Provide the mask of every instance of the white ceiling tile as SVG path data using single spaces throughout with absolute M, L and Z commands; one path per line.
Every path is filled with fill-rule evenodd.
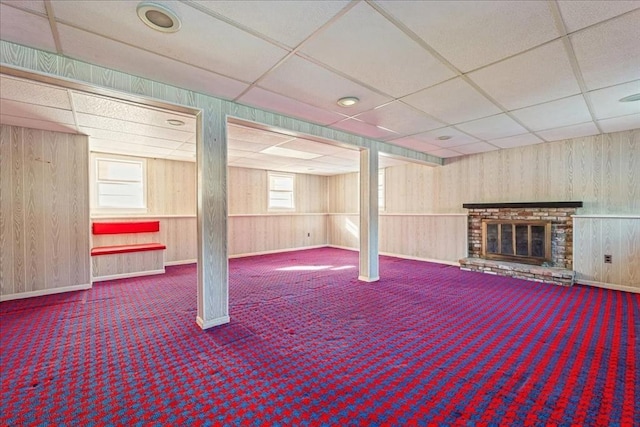
M 267 132 L 254 128 L 231 123 L 227 125 L 228 138 L 262 145 L 277 145 L 284 142 L 293 140 L 295 137 L 274 132 Z
M 84 128 L 105 129 L 142 136 L 147 136 L 155 138 L 174 140 L 183 142 L 192 135 L 190 132 L 175 130 L 177 129 L 162 128 L 145 124 L 131 122 L 105 117 L 91 115 L 82 113 L 77 114 L 78 125 Z
M 55 44 L 48 19 L 44 17 L 20 10 L 4 4 L 4 1 L 0 6 L 0 39 L 52 52 L 56 51 Z
M 23 9 L 45 15 L 47 14 L 44 2 L 44 0 L 2 0 L 2 3 L 6 5 L 11 5 Z
M 100 129 L 80 127 L 80 130 L 85 134 L 95 139 L 137 144 L 152 147 L 167 148 L 174 149 L 181 145 L 181 141 L 161 138 L 155 138 L 144 135 L 138 135 L 129 133 L 119 132 L 107 129 Z
M 547 141 L 556 141 L 599 134 L 599 130 L 593 122 L 589 122 L 576 125 L 536 132 L 536 133 Z
M 338 20 L 306 43 L 302 48 L 303 52 L 320 61 L 394 97 L 400 97 L 445 80 L 454 76 L 454 72 L 445 66 L 366 3 L 362 2 L 355 6 Z
M 359 163 L 358 159 L 347 159 L 342 157 L 332 156 L 323 156 L 314 160 L 316 161 L 324 163 L 333 167 L 352 167 L 354 166 L 359 167 Z
M 302 102 L 328 110 L 350 115 L 354 115 L 390 101 L 389 97 L 383 96 L 298 56 L 292 56 L 263 79 L 259 84 L 263 88 L 282 94 L 287 94 Z M 360 102 L 353 106 L 348 108 L 337 106 L 337 100 L 346 96 L 353 96 L 359 98 Z
M 95 64 L 119 70 L 130 74 L 144 76 L 149 79 L 216 96 L 227 99 L 235 98 L 246 89 L 248 85 L 235 80 L 182 63 L 121 43 L 103 38 L 59 23 L 58 29 L 65 54 L 71 57 Z
M 618 0 L 614 1 L 608 0 L 558 0 L 558 3 L 564 23 L 569 33 L 611 18 L 635 9 L 640 8 L 640 3 L 636 0 L 628 1 Z
M 498 150 L 498 148 L 488 143 L 484 142 L 480 142 L 472 144 L 459 146 L 455 147 L 455 151 L 459 152 L 463 154 L 473 154 L 492 151 Z
M 480 139 L 487 140 L 496 139 L 519 134 L 525 133 L 528 131 L 504 113 L 497 115 L 457 125 L 458 128 Z
M 592 118 L 582 94 L 542 104 L 513 111 L 511 113 L 526 126 L 534 131 L 555 128 L 583 123 L 593 119 Z
M 30 118 L 10 116 L 4 114 L 4 111 L 0 116 L 0 124 L 21 127 L 58 132 L 78 134 L 75 126 L 69 125 L 65 125 L 60 123 Z
M 168 34 L 155 31 L 144 24 L 138 17 L 136 11 L 137 2 L 127 1 L 53 1 L 56 18 L 83 30 L 90 28 L 92 32 L 110 39 L 126 43 L 135 41 L 135 45 L 149 51 L 208 70 L 213 70 L 225 76 L 232 76 L 242 81 L 254 81 L 278 61 L 286 55 L 287 51 L 178 1 L 162 2 L 165 6 L 174 11 L 181 19 L 182 25 L 178 32 Z M 108 18 L 87 20 L 87 16 Z M 63 49 L 67 49 L 66 43 L 63 42 Z
M 163 148 L 159 147 L 153 147 L 129 143 L 103 140 L 90 138 L 89 143 L 91 151 L 111 152 L 113 150 L 114 153 L 135 155 L 154 156 L 162 156 L 170 154 L 174 149 Z
M 72 95 L 76 112 L 141 123 L 162 127 L 195 133 L 196 127 L 196 119 L 194 116 L 166 111 L 144 106 L 95 95 L 89 95 L 84 93 L 72 92 Z M 176 119 L 185 122 L 185 125 L 180 127 L 173 126 L 167 123 L 168 119 Z
M 518 53 L 553 39 L 559 36 L 549 8 L 546 2 L 536 1 L 379 1 L 383 8 L 391 13 L 454 65 L 462 71 L 466 72 Z
M 372 125 L 356 119 L 347 119 L 330 126 L 333 128 L 338 129 L 358 135 L 362 135 L 374 139 L 383 139 L 398 136 L 398 134 L 374 125 Z
M 487 141 L 490 143 L 501 148 L 511 148 L 523 146 L 536 144 L 545 142 L 533 134 L 527 133 L 525 134 L 519 135 L 498 139 Z
M 291 47 L 295 47 L 335 15 L 348 4 L 349 0 L 335 1 L 237 1 L 195 1 L 200 5 L 264 35 Z
M 631 114 L 640 113 L 640 102 L 619 102 L 620 99 L 627 96 L 640 93 L 640 80 L 637 81 L 597 90 L 588 93 L 592 103 L 594 110 L 597 119 L 603 119 Z
M 409 137 L 404 137 L 390 141 L 387 141 L 391 144 L 415 150 L 421 152 L 427 152 L 437 150 L 441 148 L 439 147 L 428 143 L 423 140 L 419 139 L 414 136 L 407 136 Z
M 70 110 L 71 106 L 67 90 L 58 88 L 48 85 L 28 81 L 3 75 L 0 75 L 0 86 L 2 99 L 12 100 L 30 104 Z
M 278 147 L 295 150 L 318 154 L 325 155 L 330 155 L 339 151 L 343 150 L 342 148 L 329 144 L 313 141 L 308 140 L 300 138 L 293 139 L 294 140 L 278 145 Z
M 588 90 L 592 90 L 640 79 L 640 9 L 596 26 L 581 31 L 570 36 L 578 63 Z
M 475 89 L 461 78 L 456 78 L 408 96 L 402 99 L 402 101 L 419 109 L 426 112 L 439 119 L 450 124 L 458 123 L 493 115 L 502 111 Z
M 338 152 L 332 154 L 332 157 L 337 157 L 341 158 L 354 160 L 359 163 L 360 155 L 360 150 L 354 149 L 345 149 Z
M 285 115 L 298 118 L 323 125 L 334 123 L 345 118 L 344 116 L 318 107 L 312 106 L 285 96 L 268 91 L 258 87 L 254 87 L 237 100 L 237 102 L 263 109 L 269 111 L 273 111 Z
M 479 140 L 456 129 L 451 127 L 446 127 L 419 134 L 408 137 L 416 140 L 421 141 L 436 147 L 454 147 L 460 145 L 464 145 L 479 142 Z M 439 139 L 441 137 L 452 137 L 444 140 Z M 390 142 L 394 144 L 396 140 Z
M 380 126 L 392 130 L 401 135 L 407 135 L 421 132 L 445 126 L 443 123 L 429 117 L 416 109 L 412 108 L 401 102 L 395 101 L 358 115 L 356 118 L 375 126 Z
M 440 149 L 433 151 L 427 153 L 437 157 L 446 158 L 461 156 L 462 154 L 456 151 L 448 149 Z
M 558 40 L 469 74 L 469 77 L 493 98 L 509 110 L 516 109 L 580 93 L 580 89 L 561 41 Z
M 67 125 L 75 125 L 73 114 L 70 110 L 56 108 L 45 106 L 36 105 L 5 99 L 0 99 L 0 110 L 2 114 L 17 117 L 21 117 L 60 123 Z
M 625 116 L 619 117 L 602 120 L 599 120 L 598 122 L 603 131 L 607 133 L 629 130 L 636 129 L 640 128 L 640 114 L 632 114 Z
M 253 153 L 258 152 L 272 145 L 268 143 L 263 143 L 263 144 L 238 140 L 228 137 L 228 148 L 239 151 L 243 151 L 249 153 Z

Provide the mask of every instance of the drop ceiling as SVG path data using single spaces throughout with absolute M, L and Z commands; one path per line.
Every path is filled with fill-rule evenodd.
M 183 26 L 177 33 L 165 34 L 150 29 L 137 18 L 135 1 L 0 1 L 0 39 L 25 45 L 331 127 L 442 157 L 452 157 L 609 132 L 640 128 L 640 102 L 622 103 L 617 100 L 640 91 L 640 1 L 294 1 L 160 1 L 179 16 Z M 61 107 L 34 103 L 34 120 L 49 121 L 59 127 L 79 132 L 96 129 L 96 144 L 125 147 L 118 135 L 134 132 L 110 113 L 109 99 L 90 108 L 82 103 L 88 95 L 65 93 L 74 105 Z M 188 132 L 161 124 L 151 126 L 169 134 L 140 134 L 142 144 L 170 158 L 190 159 L 194 140 Z M 235 147 L 230 143 L 229 164 L 249 165 L 276 159 L 284 167 L 303 168 L 302 159 L 259 153 L 256 141 L 239 139 Z M 321 156 L 305 161 L 339 166 L 338 158 L 352 162 L 353 152 L 338 156 L 323 146 Z M 335 101 L 344 96 L 357 96 L 361 102 L 350 108 L 339 107 Z M 24 107 L 3 98 L 3 109 L 14 113 Z M 301 141 L 281 139 L 276 146 L 292 150 Z M 51 103 L 64 94 L 51 91 Z M 117 110 L 130 117 L 127 106 Z M 158 120 L 164 119 L 163 112 L 154 112 Z

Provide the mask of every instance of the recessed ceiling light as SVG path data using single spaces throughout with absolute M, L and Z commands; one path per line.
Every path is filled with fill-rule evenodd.
M 452 138 L 452 136 L 447 135 L 443 135 L 436 138 L 439 140 L 443 140 L 442 141 L 448 140 Z
M 640 101 L 640 93 L 636 93 L 622 98 L 618 101 L 621 102 L 631 102 Z
M 172 11 L 166 7 L 155 3 L 147 2 L 143 2 L 137 5 L 137 13 L 140 19 L 148 26 L 153 29 L 161 32 L 170 33 L 178 31 L 181 26 L 181 22 L 178 16 Z
M 176 126 L 184 126 L 185 124 L 185 122 L 181 120 L 175 119 L 169 119 L 166 121 L 169 125 Z
M 343 107 L 350 107 L 358 103 L 359 99 L 356 97 L 343 97 L 337 101 L 337 104 Z

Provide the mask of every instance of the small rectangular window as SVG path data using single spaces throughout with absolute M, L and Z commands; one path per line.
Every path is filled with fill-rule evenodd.
M 379 210 L 385 211 L 385 170 L 387 169 L 380 169 L 379 171 L 378 182 L 378 202 Z
M 146 208 L 146 200 L 144 186 L 144 178 L 145 166 L 142 160 L 136 161 L 109 159 L 102 159 L 100 158 L 96 160 L 96 207 L 100 209 L 142 209 Z
M 281 209 L 294 209 L 295 205 L 294 200 L 294 175 L 288 174 L 268 172 L 269 186 L 269 199 L 268 208 L 276 210 Z

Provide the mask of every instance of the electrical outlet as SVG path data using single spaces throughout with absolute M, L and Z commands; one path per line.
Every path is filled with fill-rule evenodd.
M 310 233 L 307 233 L 307 237 L 310 237 Z
M 604 255 L 604 263 L 607 263 L 611 264 L 612 262 L 612 255 L 608 254 Z

